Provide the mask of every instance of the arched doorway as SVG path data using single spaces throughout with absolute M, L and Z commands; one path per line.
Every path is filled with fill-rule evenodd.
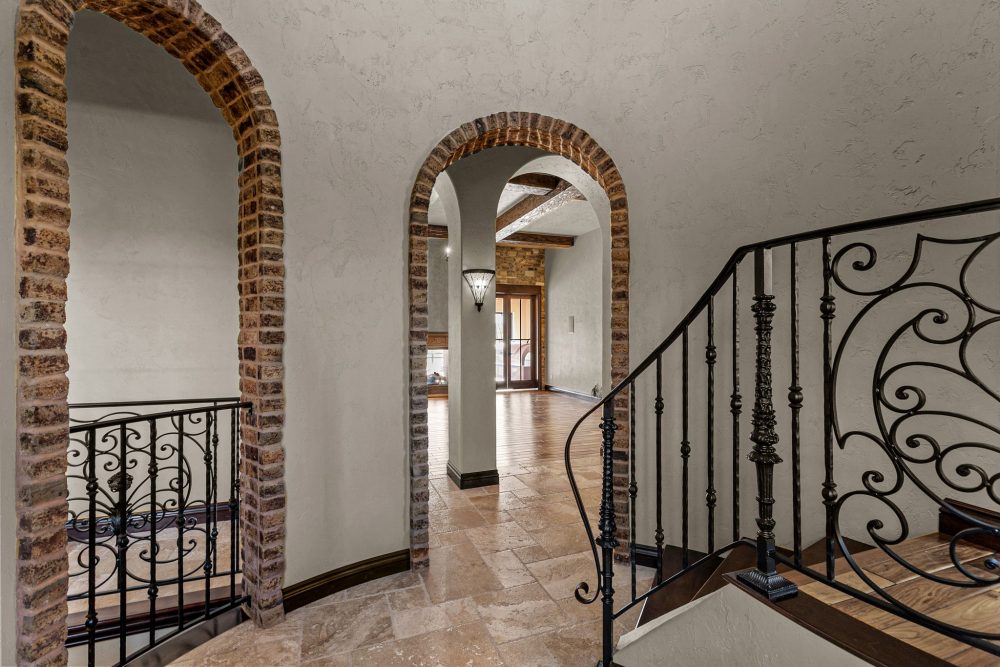
M 483 150 L 499 146 L 522 146 L 540 149 L 566 158 L 575 163 L 604 189 L 610 204 L 611 264 L 611 377 L 612 385 L 627 375 L 629 359 L 629 260 L 628 203 L 622 178 L 611 157 L 583 130 L 568 122 L 539 114 L 523 112 L 503 112 L 476 119 L 451 132 L 434 147 L 419 171 L 410 197 L 408 283 L 409 305 L 409 397 L 408 434 L 410 465 L 410 503 L 411 561 L 416 568 L 428 563 L 428 431 L 426 375 L 427 325 L 427 263 L 428 211 L 431 194 L 438 176 L 454 162 Z M 615 470 L 615 483 L 626 487 L 628 474 L 627 465 L 623 459 Z M 623 542 L 628 540 L 624 513 L 618 522 Z M 622 420 L 626 418 L 627 402 L 622 401 L 616 406 Z M 625 447 L 625 433 L 619 433 L 616 447 Z
M 248 596 L 247 612 L 257 623 L 267 625 L 282 619 L 281 577 L 284 569 L 283 392 L 284 297 L 283 214 L 279 128 L 261 77 L 235 40 L 194 1 L 156 0 L 21 0 L 16 41 L 16 148 L 17 190 L 16 241 L 18 313 L 17 437 L 17 543 L 18 661 L 25 663 L 66 661 L 62 641 L 66 631 L 66 456 L 68 440 L 65 309 L 70 213 L 66 115 L 66 49 L 76 10 L 96 10 L 147 36 L 181 61 L 207 91 L 231 128 L 239 157 L 239 265 L 240 329 L 238 346 L 241 396 L 254 407 L 240 427 L 244 449 L 240 477 L 244 593 Z

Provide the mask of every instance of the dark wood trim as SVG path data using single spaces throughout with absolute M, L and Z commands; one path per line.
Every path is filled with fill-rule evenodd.
M 554 189 L 560 185 L 561 179 L 557 176 L 543 173 L 534 172 L 517 175 L 508 180 L 510 184 L 549 190 Z
M 447 473 L 450 479 L 461 489 L 467 489 L 495 485 L 499 485 L 499 474 L 497 470 L 491 470 L 468 473 L 461 473 L 455 469 L 449 460 L 447 467 Z
M 366 582 L 409 570 L 411 566 L 409 549 L 405 549 L 378 556 L 332 570 L 295 584 L 283 588 L 284 612 L 288 613 L 329 595 Z
M 1000 526 L 1000 514 L 995 511 L 953 499 L 947 498 L 946 502 L 963 512 L 992 525 Z M 976 526 L 941 507 L 939 511 L 939 532 L 952 537 L 957 533 Z M 983 533 L 976 533 L 971 535 L 963 541 L 995 550 L 1000 550 L 1000 536 Z
M 948 663 L 844 613 L 807 594 L 802 594 L 777 602 L 771 602 L 738 580 L 735 573 L 728 573 L 723 577 L 731 584 L 813 633 L 860 658 L 880 667 L 897 667 L 902 664 L 911 667 L 940 667 Z
M 546 384 L 543 388 L 547 391 L 569 395 L 592 402 L 598 402 L 601 398 L 573 390 L 556 386 Z M 648 547 L 654 550 L 655 555 L 655 547 Z
M 166 596 L 157 600 L 156 616 L 151 619 L 149 612 L 149 602 L 145 600 L 131 602 L 126 605 L 125 617 L 126 635 L 131 635 L 148 632 L 151 625 L 158 629 L 176 626 L 178 617 L 177 596 Z M 98 607 L 98 620 L 95 633 L 97 642 L 117 638 L 120 630 L 120 618 L 118 614 L 118 605 Z M 86 612 L 76 612 L 67 616 L 68 632 L 66 642 L 68 647 L 86 644 L 89 635 L 85 626 Z M 205 613 L 204 592 L 200 591 L 188 592 L 186 599 L 193 600 L 184 605 L 183 617 L 185 622 L 196 620 Z M 214 611 L 242 598 L 242 585 L 237 585 L 237 598 L 230 597 L 230 588 L 228 584 L 224 586 L 216 586 L 211 589 L 211 607 Z M 191 579 L 188 583 L 194 583 L 195 579 Z

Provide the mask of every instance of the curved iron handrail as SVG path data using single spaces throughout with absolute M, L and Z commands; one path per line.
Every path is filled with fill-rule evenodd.
M 636 379 L 654 364 L 674 343 L 678 341 L 728 282 L 735 279 L 740 262 L 750 254 L 809 241 L 828 240 L 833 237 L 954 217 L 1000 210 L 1000 197 L 910 212 L 854 222 L 780 237 L 739 247 L 730 257 L 716 277 L 673 329 L 642 361 L 578 419 L 568 435 L 564 451 L 564 459 L 572 493 L 587 534 L 595 564 L 597 586 L 593 595 L 588 597 L 592 587 L 586 582 L 580 582 L 575 594 L 579 601 L 586 604 L 594 603 L 604 585 L 601 560 L 597 550 L 599 540 L 595 538 L 586 509 L 574 477 L 571 458 L 573 440 L 580 426 L 598 410 L 613 410 L 612 402 L 635 383 Z M 814 572 L 792 560 L 796 569 L 813 576 Z M 700 560 L 693 564 L 686 564 L 679 574 L 696 567 Z M 966 519 L 973 518 L 948 506 L 957 515 Z M 672 577 L 654 587 L 657 591 L 670 581 Z M 634 606 L 638 602 L 634 600 L 627 608 Z M 982 525 L 977 520 L 972 525 Z M 733 547 L 729 545 L 718 552 Z M 837 539 L 843 542 L 838 532 Z M 648 592 L 639 599 L 648 597 Z

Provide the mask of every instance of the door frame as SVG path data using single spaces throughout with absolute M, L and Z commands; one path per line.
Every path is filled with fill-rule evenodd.
M 540 349 L 541 327 L 542 286 L 534 285 L 516 285 L 498 284 L 496 288 L 496 297 L 532 297 L 532 349 L 531 347 L 533 376 L 532 380 L 520 380 L 514 381 L 510 380 L 511 357 L 510 347 L 511 333 L 511 318 L 506 318 L 504 323 L 505 333 L 505 348 L 506 384 L 497 383 L 497 389 L 537 389 L 541 387 Z

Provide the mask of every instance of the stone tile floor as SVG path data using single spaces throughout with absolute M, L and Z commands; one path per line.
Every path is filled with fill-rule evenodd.
M 596 665 L 600 647 L 600 602 L 583 606 L 572 597 L 580 581 L 596 586 L 595 565 L 561 463 L 549 461 L 536 465 L 517 465 L 501 470 L 500 485 L 461 491 L 445 477 L 431 478 L 431 565 L 425 570 L 401 573 L 345 590 L 290 613 L 281 625 L 262 631 L 246 622 L 172 663 L 177 667 L 212 665 L 270 666 L 291 665 L 354 667 L 505 665 L 512 667 Z M 601 471 L 592 452 L 574 465 L 591 522 L 596 523 Z M 616 623 L 616 637 L 633 628 L 640 610 L 637 606 Z M 646 590 L 652 580 L 653 570 L 638 568 L 639 591 Z M 620 567 L 617 582 L 628 581 L 628 566 Z

